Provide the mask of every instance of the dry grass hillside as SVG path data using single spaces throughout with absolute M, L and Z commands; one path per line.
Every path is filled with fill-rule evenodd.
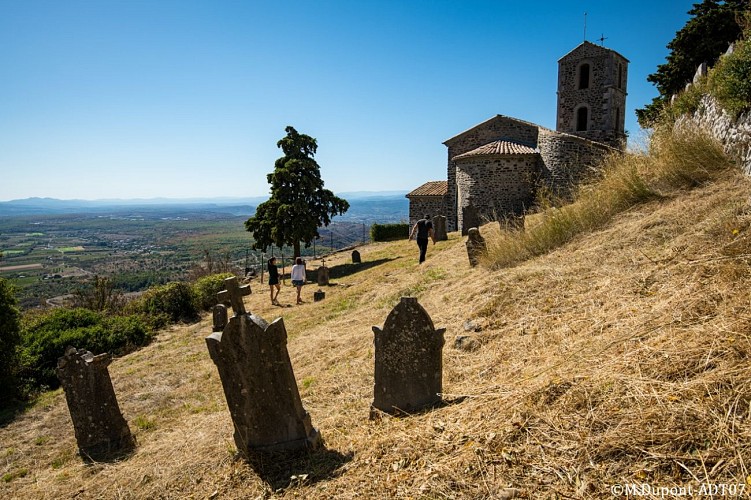
M 63 393 L 53 392 L 34 408 L 0 430 L 0 495 L 4 498 L 512 498 L 610 498 L 612 485 L 632 483 L 660 488 L 732 484 L 751 493 L 751 228 L 750 180 L 728 170 L 710 183 L 654 200 L 620 214 L 602 228 L 577 237 L 559 249 L 505 269 L 469 268 L 463 240 L 457 233 L 429 248 L 427 263 L 418 267 L 416 245 L 405 241 L 362 246 L 363 265 L 352 266 L 346 253 L 331 260 L 332 283 L 323 302 L 312 303 L 313 284 L 304 288 L 307 304 L 286 308 L 270 306 L 266 287 L 254 283 L 246 308 L 268 320 L 282 315 L 288 330 L 288 346 L 303 403 L 326 442 L 322 450 L 248 464 L 235 456 L 232 425 L 216 369 L 210 360 L 204 339 L 211 331 L 210 319 L 162 332 L 150 346 L 114 361 L 109 368 L 122 411 L 139 443 L 133 454 L 118 462 L 87 464 L 79 458 Z M 373 325 L 381 325 L 401 295 L 417 296 L 438 327 L 447 327 L 443 378 L 444 398 L 452 404 L 411 416 L 368 420 L 373 388 Z M 477 342 L 475 350 L 456 349 L 453 338 L 470 334 Z M 294 290 L 287 285 L 280 298 L 293 304 Z M 481 229 L 490 240 L 498 233 L 493 224 Z M 472 321 L 480 331 L 465 332 L 466 321 Z

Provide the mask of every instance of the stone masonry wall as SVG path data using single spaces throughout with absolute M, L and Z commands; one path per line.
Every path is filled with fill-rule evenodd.
M 534 196 L 534 186 L 539 173 L 538 155 L 534 154 L 520 155 L 486 156 L 463 159 L 456 162 L 456 177 L 458 201 L 457 222 L 462 234 L 466 234 L 469 228 L 478 226 L 493 220 L 498 220 L 510 214 L 521 215 L 532 203 Z
M 593 173 L 593 168 L 599 164 L 603 158 L 615 151 L 607 146 L 586 139 L 541 128 L 539 139 L 539 148 L 545 168 L 543 172 L 544 179 L 549 187 L 557 194 L 564 196 L 568 196 L 575 185 L 579 184 Z
M 457 204 L 456 165 L 451 159 L 457 156 L 499 139 L 504 139 L 535 147 L 537 143 L 538 129 L 537 125 L 508 117 L 497 115 L 497 116 L 455 137 L 444 142 L 448 149 L 447 154 L 448 158 L 447 171 L 448 189 L 446 201 L 447 231 L 454 231 L 458 229 Z
M 733 119 L 729 114 L 722 109 L 716 99 L 706 94 L 701 100 L 699 107 L 692 117 L 683 117 L 676 122 L 676 127 L 683 126 L 687 123 L 692 123 L 697 125 L 708 132 L 722 143 L 725 151 L 736 159 L 746 175 L 751 175 L 751 112 L 742 113 L 737 119 Z
M 426 214 L 431 216 L 442 215 L 449 217 L 445 209 L 443 197 L 439 196 L 410 196 L 409 211 L 409 222 L 410 228 L 419 220 L 423 218 Z

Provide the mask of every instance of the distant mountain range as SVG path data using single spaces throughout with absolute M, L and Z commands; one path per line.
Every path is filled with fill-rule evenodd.
M 63 200 L 50 198 L 30 198 L 0 202 L 0 216 L 8 217 L 19 216 L 75 214 L 80 213 L 94 213 L 98 214 L 125 211 L 146 211 L 151 213 L 167 210 L 172 213 L 181 211 L 222 213 L 235 216 L 249 216 L 253 214 L 257 205 L 265 201 L 268 197 L 224 198 L 201 198 L 179 199 L 162 198 L 138 199 Z M 349 220 L 362 221 L 376 220 L 380 222 L 406 220 L 408 216 L 408 201 L 405 197 L 406 191 L 360 191 L 337 193 L 337 195 L 349 201 L 351 207 L 345 215 L 335 218 L 341 221 Z

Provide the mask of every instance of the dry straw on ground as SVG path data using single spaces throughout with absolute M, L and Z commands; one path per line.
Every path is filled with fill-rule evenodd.
M 614 216 L 597 230 L 581 233 L 550 253 L 502 269 L 469 268 L 462 238 L 456 234 L 430 248 L 427 263 L 419 267 L 414 242 L 379 243 L 362 248 L 363 267 L 352 267 L 346 254 L 329 261 L 333 281 L 324 301 L 285 309 L 269 306 L 267 289 L 254 282 L 247 308 L 267 319 L 283 315 L 289 334 L 289 348 L 303 403 L 326 441 L 324 450 L 249 464 L 235 457 L 231 423 L 216 370 L 209 359 L 203 338 L 210 332 L 210 320 L 162 332 L 151 346 L 115 361 L 109 368 L 121 406 L 139 442 L 136 452 L 123 461 L 88 465 L 76 456 L 72 428 L 62 394 L 56 394 L 0 431 L 0 494 L 5 498 L 499 498 L 611 498 L 611 485 L 633 483 L 664 487 L 710 484 L 742 484 L 751 492 L 751 302 L 747 293 L 751 280 L 751 214 L 749 180 L 727 169 L 697 188 L 673 190 Z M 438 326 L 448 328 L 444 359 L 444 398 L 453 404 L 404 418 L 367 419 L 373 384 L 373 340 L 370 325 L 380 325 L 401 295 L 416 295 Z M 482 331 L 471 333 L 481 345 L 472 352 L 453 348 L 454 336 L 467 334 L 463 324 L 471 319 Z M 501 237 L 496 225 L 481 229 L 490 242 Z M 280 298 L 292 304 L 294 291 L 286 285 Z M 314 284 L 304 291 L 311 299 Z

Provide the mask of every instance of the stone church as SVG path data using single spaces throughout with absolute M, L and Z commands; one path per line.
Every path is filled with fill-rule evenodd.
M 445 141 L 448 151 L 447 180 L 427 182 L 406 195 L 410 202 L 410 226 L 426 214 L 446 216 L 447 231 L 461 230 L 464 235 L 469 229 L 490 221 L 519 216 L 533 203 L 536 191 L 542 185 L 557 193 L 566 194 L 606 155 L 626 147 L 626 135 L 624 129 L 628 60 L 613 50 L 585 41 L 558 61 L 557 119 L 555 131 L 515 118 L 497 115 Z

